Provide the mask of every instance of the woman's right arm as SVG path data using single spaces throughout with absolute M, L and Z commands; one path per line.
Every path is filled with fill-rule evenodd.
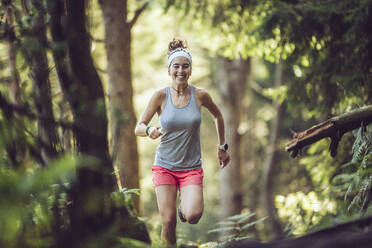
M 160 127 L 149 127 L 148 132 L 149 135 L 147 135 L 146 130 L 148 128 L 148 124 L 151 120 L 156 112 L 160 115 L 161 111 L 161 107 L 165 96 L 165 92 L 162 91 L 164 90 L 160 90 L 156 92 L 155 92 L 151 98 L 146 108 L 140 118 L 135 128 L 135 135 L 138 136 L 144 137 L 148 136 L 153 139 L 155 139 L 162 135 L 161 134 Z

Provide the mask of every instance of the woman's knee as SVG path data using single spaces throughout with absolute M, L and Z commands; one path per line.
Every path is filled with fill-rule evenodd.
M 186 213 L 183 213 L 184 216 L 188 223 L 193 224 L 197 224 L 202 216 L 202 210 L 200 211 L 194 211 Z

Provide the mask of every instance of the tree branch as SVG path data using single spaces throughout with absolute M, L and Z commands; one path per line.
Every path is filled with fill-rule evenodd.
M 293 139 L 285 145 L 285 151 L 290 152 L 292 157 L 296 157 L 301 149 L 306 146 L 315 143 L 320 140 L 327 137 L 331 137 L 330 152 L 333 158 L 337 153 L 338 142 L 344 134 L 358 128 L 362 125 L 367 125 L 372 123 L 372 105 L 366 106 L 339 116 L 334 117 L 324 122 L 310 128 L 302 132 L 298 133 L 294 133 Z
M 147 1 L 146 3 L 144 3 L 142 7 L 136 10 L 135 14 L 133 18 L 130 22 L 129 24 L 130 28 L 132 28 L 138 19 L 142 12 L 146 9 L 149 4 Z

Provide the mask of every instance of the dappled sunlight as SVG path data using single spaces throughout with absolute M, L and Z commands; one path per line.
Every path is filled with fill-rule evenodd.
M 313 191 L 306 194 L 303 192 L 299 192 L 288 194 L 287 196 L 279 195 L 275 195 L 275 205 L 278 209 L 278 213 L 280 218 L 284 220 L 287 224 L 286 230 L 291 233 L 295 235 L 300 235 L 305 233 L 313 226 L 320 222 L 323 217 L 329 214 L 337 214 L 337 205 L 335 201 L 327 198 L 323 199 L 317 194 Z

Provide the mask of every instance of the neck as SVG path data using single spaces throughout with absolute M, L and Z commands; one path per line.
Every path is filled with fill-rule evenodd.
M 172 89 L 177 92 L 177 95 L 183 95 L 187 89 L 189 85 L 187 83 L 184 85 L 177 85 L 176 88 L 173 84 L 172 87 Z

